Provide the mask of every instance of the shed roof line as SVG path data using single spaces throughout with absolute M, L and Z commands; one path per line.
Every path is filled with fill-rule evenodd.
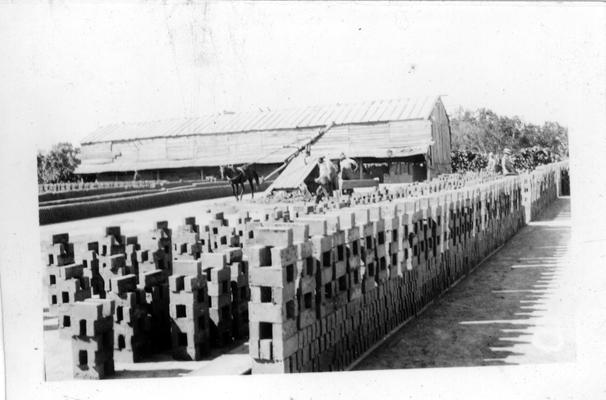
M 81 143 L 86 144 L 182 136 L 223 134 L 308 128 L 325 126 L 328 121 L 340 125 L 372 123 L 421 119 L 428 119 L 435 104 L 440 100 L 439 96 L 412 99 L 406 98 L 320 106 L 315 106 L 268 111 L 221 114 L 217 114 L 194 118 L 176 118 L 165 120 L 130 123 L 120 123 L 103 126 L 89 134 Z

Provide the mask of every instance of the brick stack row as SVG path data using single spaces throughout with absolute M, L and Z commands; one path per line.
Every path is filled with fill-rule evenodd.
M 457 190 L 434 193 L 415 199 L 396 198 L 391 202 L 357 206 L 346 209 L 333 209 L 325 213 L 300 216 L 295 223 L 261 227 L 255 232 L 257 243 L 247 249 L 251 262 L 251 355 L 253 359 L 253 373 L 319 371 L 342 370 L 398 325 L 410 318 L 457 280 L 466 274 L 488 253 L 500 245 L 523 225 L 524 211 L 521 195 L 522 181 L 518 178 L 503 178 L 498 181 L 491 181 L 462 187 Z M 307 270 L 298 267 L 294 282 L 290 265 L 301 260 L 287 250 L 295 244 L 292 238 L 295 227 L 302 232 L 300 239 L 303 243 L 307 234 L 311 243 L 312 260 L 307 275 L 316 274 L 316 319 L 305 319 L 306 326 L 296 325 L 306 304 L 297 298 L 297 279 L 302 279 Z M 361 291 L 355 292 L 355 270 L 360 271 Z M 551 195 L 551 191 L 543 190 L 545 196 Z M 555 186 L 546 178 L 547 185 Z
M 73 324 L 68 328 L 71 338 L 73 361 L 73 377 L 81 379 L 101 379 L 114 374 L 114 345 L 113 320 L 115 303 L 111 300 L 95 299 L 88 299 L 84 301 L 77 302 L 70 308 L 70 314 Z
M 114 321 L 114 358 L 117 362 L 134 363 L 142 360 L 144 356 L 151 352 L 152 345 L 151 341 L 152 317 L 148 312 L 146 298 L 144 290 L 137 287 L 137 277 L 133 274 L 111 278 L 111 291 L 107 293 L 107 299 L 112 300 L 115 306 Z
M 170 300 L 171 336 L 173 357 L 177 359 L 190 360 L 198 360 L 208 353 L 210 348 L 210 325 L 208 301 L 208 289 L 206 277 L 203 273 L 201 260 L 178 260 L 173 262 L 173 274 L 169 277 Z
M 253 364 L 253 373 L 270 372 L 293 372 L 290 356 L 299 349 L 299 333 L 297 325 L 298 312 L 296 294 L 296 285 L 297 253 L 294 245 L 292 228 L 274 227 L 262 227 L 257 230 L 255 236 L 256 244 L 250 246 L 246 249 L 249 268 L 251 299 L 249 304 L 250 332 L 249 348 Z
M 49 303 L 49 310 L 57 315 L 59 328 L 62 336 L 66 338 L 70 336 L 64 328 L 68 328 L 71 326 L 70 309 L 75 302 L 84 300 L 91 297 L 91 290 L 90 279 L 85 273 L 84 265 L 80 263 L 75 263 L 74 245 L 69 240 L 69 234 L 60 234 L 52 236 L 52 241 L 45 253 L 45 282 L 47 286 Z

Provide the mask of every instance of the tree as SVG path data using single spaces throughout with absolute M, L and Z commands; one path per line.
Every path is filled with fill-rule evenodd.
M 80 163 L 79 154 L 80 152 L 78 148 L 74 148 L 71 143 L 58 143 L 46 154 L 38 153 L 37 157 L 38 183 L 49 183 L 72 182 L 78 179 L 74 172 L 76 168 Z
M 568 156 L 568 130 L 555 122 L 546 122 L 541 126 L 523 122 L 519 117 L 500 116 L 488 109 L 482 108 L 473 111 L 460 108 L 451 120 L 452 146 L 454 151 L 467 151 L 479 153 L 500 153 L 506 146 L 516 152 L 526 149 L 536 147 L 549 151 L 557 158 L 564 158 Z

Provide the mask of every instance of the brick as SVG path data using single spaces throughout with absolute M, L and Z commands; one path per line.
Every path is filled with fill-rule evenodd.
M 297 260 L 297 248 L 293 245 L 286 247 L 280 247 L 276 246 L 271 248 L 271 266 L 285 266 L 295 264 Z
M 172 266 L 172 273 L 175 275 L 193 275 L 197 276 L 202 274 L 202 262 L 198 260 L 174 260 Z
M 293 229 L 291 228 L 271 226 L 266 226 L 257 228 L 255 234 L 255 240 L 257 244 L 269 246 L 288 247 L 293 245 Z
M 137 281 L 137 277 L 133 274 L 128 275 L 116 277 L 111 278 L 111 291 L 114 293 L 121 294 L 127 292 L 132 291 L 136 289 Z

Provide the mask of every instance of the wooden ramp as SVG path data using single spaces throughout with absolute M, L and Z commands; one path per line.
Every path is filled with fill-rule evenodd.
M 268 194 L 275 190 L 295 190 L 301 185 L 317 165 L 317 159 L 314 157 L 308 157 L 306 158 L 303 152 L 293 159 L 266 191 L 265 193 Z

